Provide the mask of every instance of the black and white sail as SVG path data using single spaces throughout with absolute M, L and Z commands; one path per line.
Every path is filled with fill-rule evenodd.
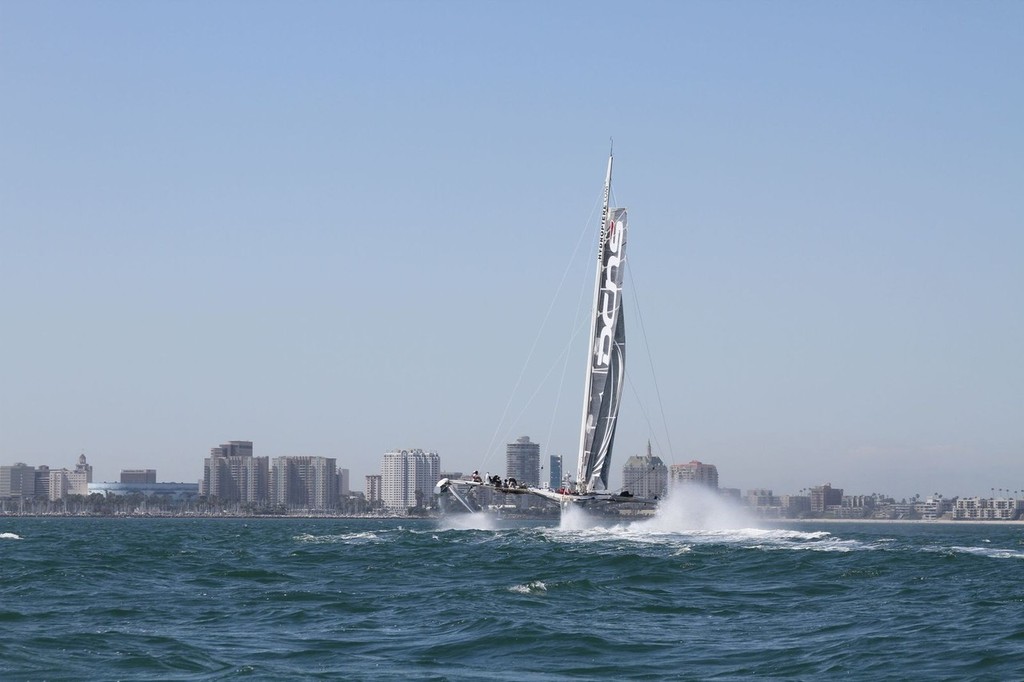
M 612 450 L 623 386 L 625 365 L 625 335 L 622 293 L 627 227 L 627 209 L 609 207 L 613 158 L 609 156 L 605 187 L 591 323 L 590 341 L 587 362 L 577 475 L 577 491 L 582 494 L 607 490 Z

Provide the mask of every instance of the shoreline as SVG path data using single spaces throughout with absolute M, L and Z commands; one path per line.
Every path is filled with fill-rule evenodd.
M 342 520 L 382 520 L 441 521 L 446 516 L 372 515 L 352 515 L 324 514 L 316 512 L 278 515 L 210 514 L 92 514 L 52 513 L 0 513 L 0 519 L 116 519 L 120 520 L 143 519 L 211 519 L 234 520 L 312 519 L 323 520 L 335 519 Z M 751 517 L 751 522 L 769 525 L 852 524 L 915 524 L 938 525 L 1024 525 L 1024 518 L 1015 520 L 979 519 L 882 519 L 866 518 L 862 519 L 816 518 L 788 519 Z M 501 517 L 505 520 L 526 521 L 557 521 L 559 516 L 520 516 Z M 619 521 L 638 520 L 648 517 L 636 517 L 622 516 Z

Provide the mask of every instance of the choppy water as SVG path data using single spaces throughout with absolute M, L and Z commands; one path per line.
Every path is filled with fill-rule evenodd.
M 581 522 L 542 526 L 524 523 L 492 530 L 481 519 L 463 518 L 457 528 L 425 520 L 313 520 L 38 519 L 0 518 L 0 679 L 304 679 L 490 679 L 545 680 L 612 678 L 673 679 L 785 678 L 815 680 L 833 676 L 866 679 L 1024 679 L 1024 525 L 804 524 L 765 528 L 704 524 L 717 530 L 674 529 L 671 519 L 592 528 Z

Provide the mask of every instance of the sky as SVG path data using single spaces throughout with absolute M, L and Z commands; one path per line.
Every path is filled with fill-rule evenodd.
M 626 310 L 628 385 L 613 456 L 613 485 L 626 458 L 651 447 L 668 464 L 699 460 L 718 465 L 721 486 L 792 492 L 827 481 L 852 493 L 973 495 L 1024 487 L 1024 9 L 1020 2 L 842 3 L 782 2 L 17 2 L 0 2 L 0 462 L 71 467 L 84 451 L 100 480 L 116 480 L 121 468 L 155 468 L 163 481 L 196 481 L 210 448 L 228 440 L 253 440 L 256 454 L 334 456 L 359 490 L 390 448 L 435 449 L 445 470 L 504 470 L 504 444 L 527 434 L 548 454 L 576 458 L 597 211 L 610 139 L 615 151 L 614 203 L 630 209 Z

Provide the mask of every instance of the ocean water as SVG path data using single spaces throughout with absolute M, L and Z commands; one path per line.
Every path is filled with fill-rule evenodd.
M 375 679 L 459 680 L 672 679 L 1024 679 L 1024 525 L 838 523 L 756 524 L 737 514 L 708 518 L 665 515 L 650 520 L 618 523 L 572 516 L 559 523 L 502 522 L 473 514 L 438 520 L 303 519 L 168 519 L 0 518 L 0 679 Z

